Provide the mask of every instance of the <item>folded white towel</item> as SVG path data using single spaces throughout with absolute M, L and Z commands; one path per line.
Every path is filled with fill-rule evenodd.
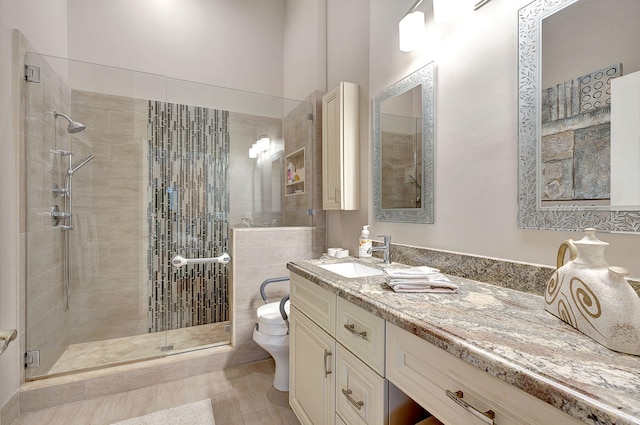
M 396 278 L 410 279 L 413 278 L 424 278 L 430 275 L 435 273 L 439 273 L 439 269 L 433 268 L 426 266 L 419 266 L 421 267 L 403 268 L 385 268 L 383 271 L 385 278 L 393 279 Z
M 433 273 L 428 276 L 420 279 L 415 278 L 411 279 L 402 278 L 402 279 L 386 279 L 387 284 L 396 292 L 420 292 L 443 293 L 454 293 L 458 291 L 458 286 L 452 282 L 444 275 L 440 273 Z

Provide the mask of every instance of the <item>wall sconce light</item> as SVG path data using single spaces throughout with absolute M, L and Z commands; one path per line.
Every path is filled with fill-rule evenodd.
M 405 52 L 409 52 L 418 48 L 423 38 L 424 30 L 424 13 L 416 10 L 423 0 L 417 0 L 399 22 L 399 46 L 401 51 Z M 480 8 L 492 0 L 433 0 L 434 21 L 440 23 L 447 22 L 459 19 L 467 13 Z
M 422 0 L 417 0 L 414 4 L 400 21 L 399 24 L 399 46 L 401 51 L 408 52 L 415 50 L 420 45 L 424 32 L 424 12 L 414 10 L 421 4 Z
M 268 136 L 262 134 L 252 145 L 249 149 L 249 158 L 254 159 L 258 157 L 258 155 L 264 153 L 268 151 L 270 147 L 270 140 Z
M 434 21 L 438 23 L 442 23 L 454 21 L 460 19 L 474 10 L 474 4 L 477 0 L 433 0 Z

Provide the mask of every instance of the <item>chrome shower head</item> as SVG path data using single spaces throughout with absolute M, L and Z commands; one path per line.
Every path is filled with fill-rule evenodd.
M 69 123 L 67 130 L 69 134 L 77 133 L 82 131 L 86 129 L 85 125 L 77 121 L 72 120 L 70 117 L 63 113 L 59 113 L 56 111 L 53 112 L 55 118 L 59 117 L 60 116 L 66 119 Z

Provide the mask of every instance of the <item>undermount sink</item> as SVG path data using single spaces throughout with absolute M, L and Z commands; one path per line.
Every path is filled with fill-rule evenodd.
M 354 262 L 348 262 L 344 263 L 340 263 L 319 265 L 319 267 L 323 268 L 327 270 L 340 275 L 347 278 L 355 278 L 368 276 L 381 275 L 383 274 L 382 270 L 365 265 L 360 263 Z

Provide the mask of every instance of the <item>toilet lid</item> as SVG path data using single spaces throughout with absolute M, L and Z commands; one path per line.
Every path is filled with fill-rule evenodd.
M 268 325 L 276 325 L 280 324 L 286 326 L 284 321 L 279 310 L 280 302 L 273 302 L 260 306 L 257 310 L 258 321 L 263 324 Z M 286 301 L 285 306 L 285 311 L 288 316 L 290 313 L 290 303 Z

